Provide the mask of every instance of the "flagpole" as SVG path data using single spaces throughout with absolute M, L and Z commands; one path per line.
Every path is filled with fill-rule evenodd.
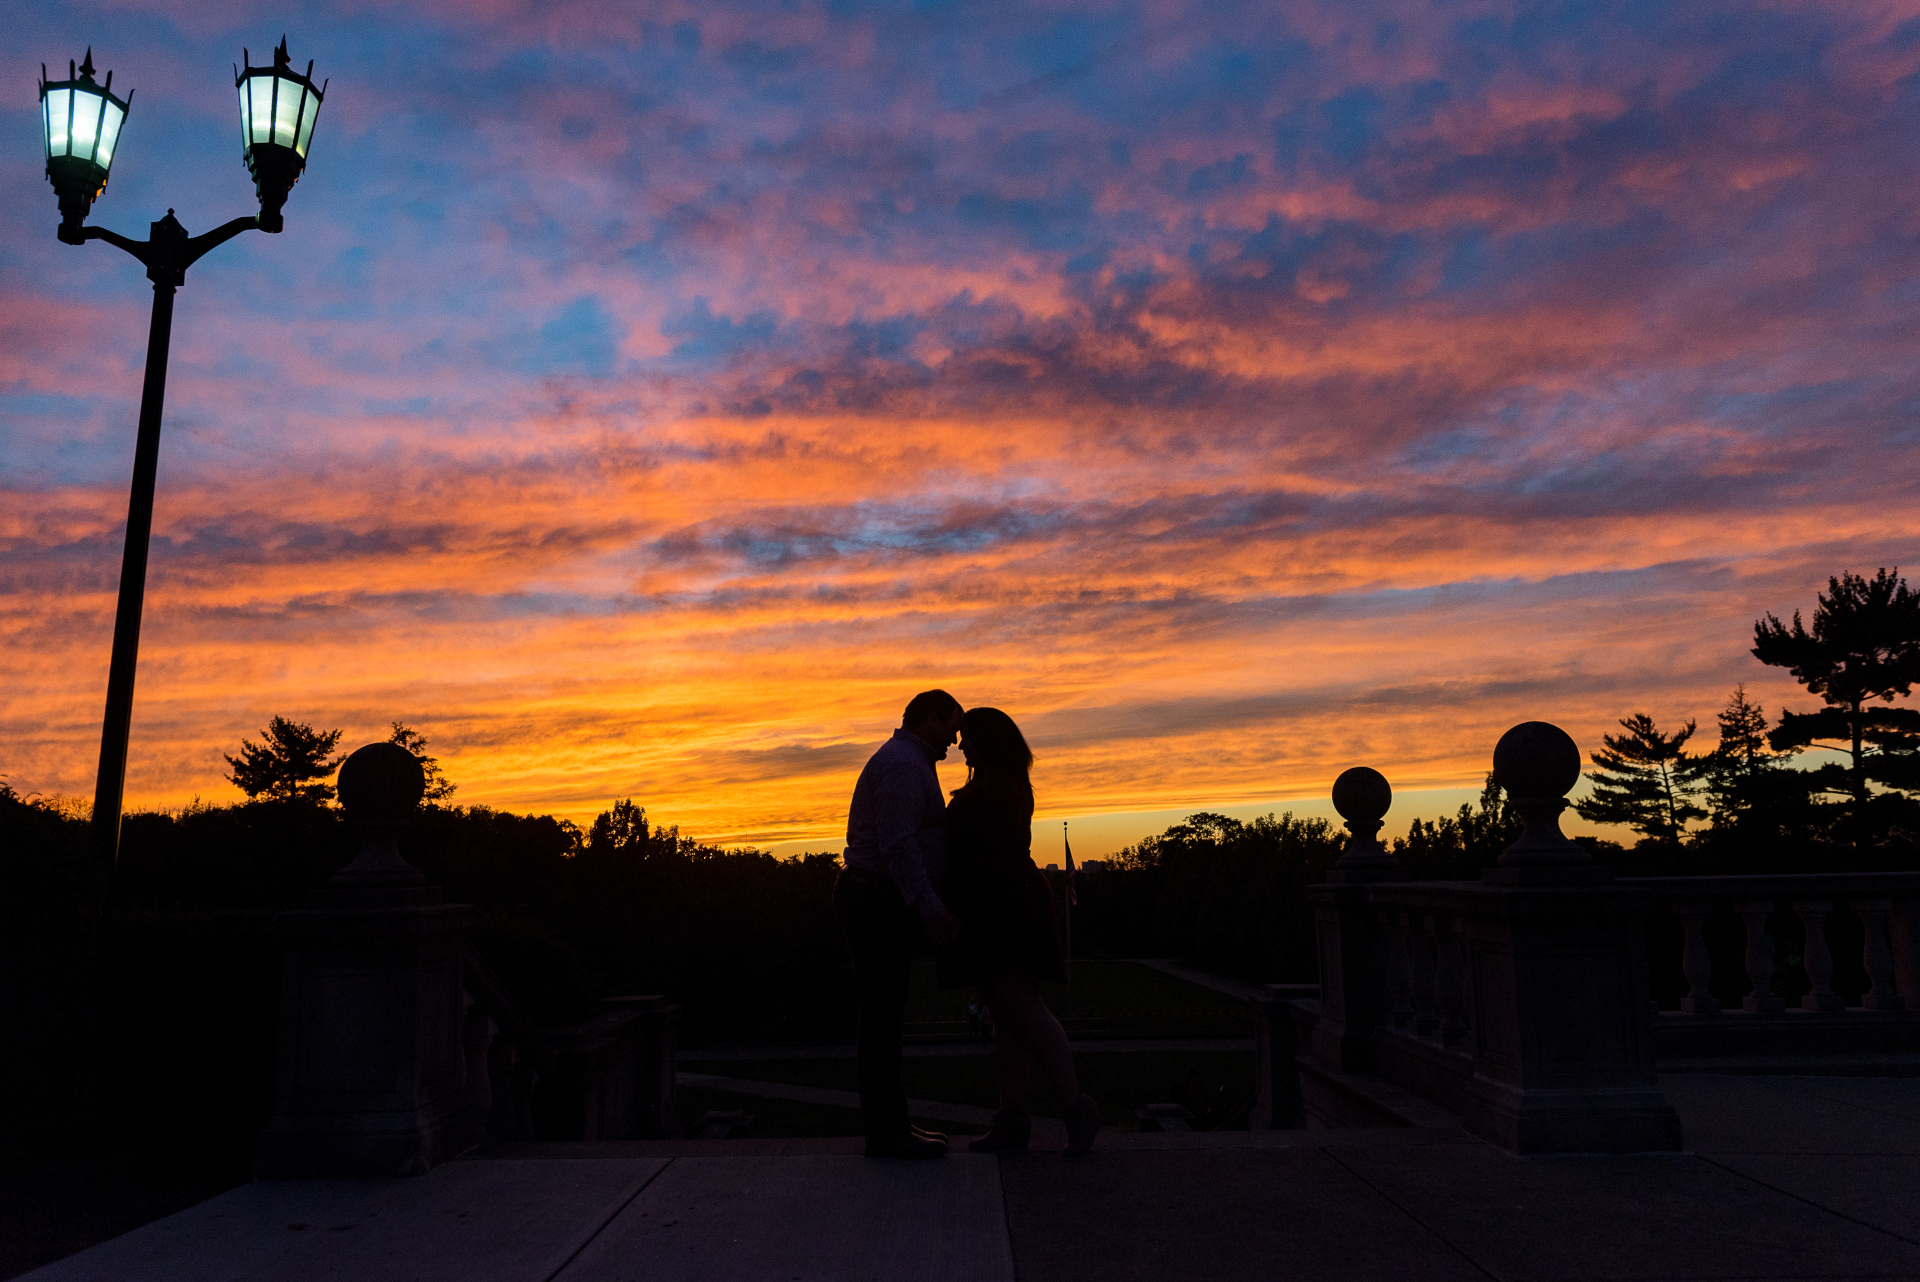
M 1072 911 L 1075 899 L 1074 879 L 1075 875 L 1067 829 L 1067 821 L 1063 821 L 1063 844 L 1066 868 L 1065 897 L 1066 902 L 1065 921 L 1065 934 L 1068 1008 L 1069 1024 L 1074 1018 L 1073 962 L 1072 941 Z

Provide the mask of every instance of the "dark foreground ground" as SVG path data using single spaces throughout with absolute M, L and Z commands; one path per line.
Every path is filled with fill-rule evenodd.
M 1920 1278 L 1920 1083 L 1909 1079 L 1682 1077 L 1661 1082 L 1682 1113 L 1690 1151 L 1666 1156 L 1513 1158 L 1451 1128 L 1114 1136 L 1094 1155 L 1072 1162 L 1053 1153 L 904 1164 L 867 1162 L 846 1139 L 790 1139 L 511 1147 L 407 1181 L 299 1181 L 249 1184 L 30 1275 L 37 1279 L 383 1279 L 601 1282 L 616 1279 L 1020 1279 L 1026 1282 L 1184 1278 L 1681 1279 Z
M 1083 1050 L 1084 1085 L 1104 1104 L 1110 1126 L 1132 1127 L 1134 1111 L 1149 1102 L 1181 1102 L 1206 1122 L 1218 1121 L 1245 1102 L 1254 1082 L 1251 1024 L 1241 985 L 1168 962 L 1077 961 L 1071 1024 Z M 249 1134 L 181 1120 L 163 1133 L 113 1141 L 42 1143 L 36 1147 L 0 1148 L 0 1279 L 67 1256 L 245 1184 L 252 1173 Z M 825 1138 L 859 1133 L 852 1045 L 788 1044 L 682 1046 L 678 1107 L 691 1132 L 709 1109 L 749 1113 L 755 1138 Z M 908 1021 L 912 1045 L 904 1082 L 911 1094 L 936 1111 L 919 1113 L 917 1121 L 956 1133 L 980 1132 L 996 1099 L 984 1043 L 969 1040 L 969 992 L 938 988 L 930 960 L 915 967 Z M 1047 998 L 1064 1020 L 1071 1002 L 1065 985 L 1048 985 Z M 1040 1097 L 1035 1106 L 1043 1116 L 1057 1113 L 1052 1101 Z

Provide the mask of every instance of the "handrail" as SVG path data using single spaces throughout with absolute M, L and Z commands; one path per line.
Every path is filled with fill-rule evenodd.
M 1920 871 L 1819 873 L 1646 877 L 1618 878 L 1618 884 L 1642 887 L 1668 898 L 1680 896 L 1810 898 L 1847 898 L 1859 895 L 1882 895 L 1896 893 L 1920 893 Z
M 554 1055 L 540 1031 L 525 1015 L 472 947 L 467 945 L 462 951 L 464 981 L 469 993 L 495 1023 L 515 1049 L 542 1074 L 551 1071 Z

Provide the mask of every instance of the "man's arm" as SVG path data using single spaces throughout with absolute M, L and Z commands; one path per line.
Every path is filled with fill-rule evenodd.
M 924 924 L 948 913 L 932 886 L 921 853 L 919 835 L 924 806 L 923 784 L 909 764 L 899 762 L 884 772 L 876 782 L 878 847 L 883 860 L 903 899 L 913 907 Z

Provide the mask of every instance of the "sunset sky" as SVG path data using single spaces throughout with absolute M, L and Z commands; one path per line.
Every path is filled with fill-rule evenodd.
M 623 795 L 699 837 L 791 849 L 835 847 L 855 771 L 918 688 L 1010 711 L 1032 737 L 1043 819 L 1075 817 L 1076 854 L 1096 854 L 1190 809 L 1310 810 L 1344 767 L 1374 765 L 1401 791 L 1392 823 L 1455 806 L 1511 723 L 1551 719 L 1589 749 L 1625 714 L 1710 723 L 1736 681 L 1773 713 L 1814 702 L 1747 652 L 1756 615 L 1809 608 L 1828 575 L 1920 560 L 1920 3 L 1235 3 L 981 4 L 312 3 L 281 8 L 25 0 L 10 9 L 0 154 L 0 775 L 21 792 L 91 795 L 151 292 L 137 263 L 105 245 L 62 246 L 39 145 L 35 79 L 86 50 L 136 96 L 94 222 L 136 236 L 171 206 L 193 233 L 257 208 L 241 159 L 230 65 L 279 41 L 331 83 L 283 236 L 244 235 L 193 268 L 178 300 L 129 779 L 130 806 L 238 799 L 220 757 L 278 713 L 368 742 L 398 718 L 425 732 L 467 802 L 586 818 Z

